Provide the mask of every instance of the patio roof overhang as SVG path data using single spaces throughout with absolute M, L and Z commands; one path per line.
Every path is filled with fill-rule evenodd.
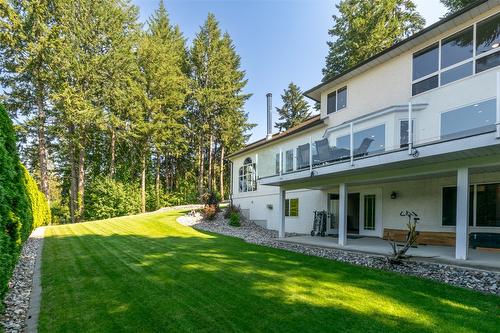
M 401 179 L 421 177 L 455 175 L 458 168 L 465 167 L 472 168 L 500 168 L 500 140 L 495 137 L 495 133 L 488 133 L 479 135 L 447 141 L 443 141 L 415 146 L 419 153 L 417 158 L 409 155 L 407 149 L 403 149 L 366 157 L 355 161 L 353 166 L 349 161 L 317 167 L 292 173 L 260 179 L 259 184 L 263 185 L 280 186 L 287 190 L 300 189 L 325 189 L 334 185 L 343 183 L 356 184 L 364 184 L 393 181 Z

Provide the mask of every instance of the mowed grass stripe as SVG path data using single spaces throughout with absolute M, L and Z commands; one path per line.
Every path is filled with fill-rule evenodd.
M 248 244 L 235 238 L 200 232 L 178 224 L 174 220 L 180 213 L 156 213 L 49 228 L 44 251 L 42 284 L 43 290 L 40 332 L 270 332 L 321 332 L 325 331 L 362 332 L 494 332 L 499 323 L 499 298 L 480 294 L 426 280 L 345 264 L 285 251 Z

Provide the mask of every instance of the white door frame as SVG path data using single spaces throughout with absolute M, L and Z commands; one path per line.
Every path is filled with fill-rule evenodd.
M 360 195 L 359 220 L 359 234 L 362 235 L 369 236 L 382 237 L 383 233 L 382 208 L 382 191 L 379 187 L 374 189 L 359 190 Z M 376 195 L 375 214 L 375 230 L 364 230 L 364 199 L 365 195 Z

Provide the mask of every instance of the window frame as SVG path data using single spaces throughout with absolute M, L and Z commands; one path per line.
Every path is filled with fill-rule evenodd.
M 300 212 L 299 205 L 299 198 L 287 198 L 286 200 L 285 198 L 285 203 L 284 207 L 285 213 L 285 217 L 299 217 Z M 297 203 L 297 210 L 296 215 L 291 215 L 292 210 L 291 209 L 291 203 L 292 201 L 296 201 Z
M 242 166 L 238 169 L 238 188 L 240 193 L 253 192 L 257 191 L 257 177 L 256 164 L 250 156 L 244 159 Z M 242 185 L 243 183 L 247 185 L 244 189 Z M 251 184 L 250 188 L 247 184 Z
M 440 87 L 443 87 L 473 76 L 493 70 L 499 66 L 493 67 L 478 73 L 476 70 L 476 62 L 480 59 L 498 52 L 500 52 L 500 47 L 495 48 L 486 52 L 477 54 L 477 25 L 500 14 L 500 13 L 496 13 L 483 18 L 469 25 L 451 33 L 436 41 L 427 44 L 423 47 L 412 53 L 410 71 L 411 85 L 410 83 L 411 96 L 414 97 L 434 90 Z M 472 27 L 473 31 L 473 52 L 471 57 L 444 68 L 441 67 L 442 63 L 442 41 L 470 28 Z M 413 77 L 413 56 L 418 53 L 438 43 L 438 70 L 414 80 Z M 442 85 L 441 78 L 442 73 L 460 66 L 467 64 L 468 62 L 472 62 L 472 74 Z M 413 85 L 437 75 L 438 77 L 438 83 L 436 87 L 414 94 L 413 93 Z
M 482 182 L 471 184 L 470 185 L 473 189 L 473 196 L 472 201 L 473 199 L 472 216 L 472 225 L 468 224 L 468 228 L 475 228 L 479 229 L 484 228 L 489 229 L 494 228 L 498 228 L 500 231 L 500 226 L 478 226 L 477 223 L 477 190 L 478 186 L 487 185 L 493 185 L 500 184 L 500 181 L 493 181 L 489 182 Z M 456 185 L 442 185 L 441 188 L 441 203 L 440 207 L 441 213 L 441 221 L 440 226 L 443 228 L 456 228 L 456 222 L 455 225 L 444 225 L 442 217 L 443 217 L 443 198 L 444 188 L 456 187 Z
M 347 109 L 348 105 L 348 87 L 349 86 L 345 85 L 327 94 L 327 105 L 326 109 L 327 115 L 333 114 L 342 110 Z M 341 91 L 345 91 L 346 96 L 345 101 L 346 99 L 345 106 L 341 108 L 339 108 L 339 102 L 338 93 Z M 329 108 L 330 102 L 329 104 L 329 99 L 331 95 L 335 96 L 335 102 L 334 109 L 330 112 L 329 113 Z

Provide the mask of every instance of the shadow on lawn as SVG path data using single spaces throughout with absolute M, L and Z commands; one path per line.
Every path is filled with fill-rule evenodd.
M 45 240 L 42 283 L 43 287 L 42 310 L 40 326 L 42 332 L 115 331 L 167 332 L 188 331 L 239 331 L 376 332 L 428 332 L 433 331 L 493 332 L 500 324 L 498 314 L 500 299 L 424 280 L 245 243 L 241 240 L 213 234 L 192 232 L 180 237 L 150 237 L 130 235 L 96 235 L 49 237 Z

